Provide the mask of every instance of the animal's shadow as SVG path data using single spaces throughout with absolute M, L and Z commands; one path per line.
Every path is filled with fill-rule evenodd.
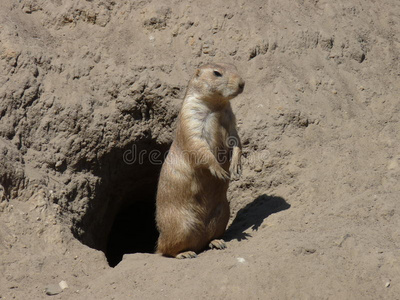
M 270 215 L 290 208 L 290 206 L 283 198 L 274 196 L 270 196 L 263 194 L 247 205 L 243 208 L 238 211 L 235 218 L 227 230 L 224 235 L 224 240 L 229 241 L 235 239 L 239 241 L 243 239 L 247 239 L 251 235 L 245 232 L 250 226 L 253 231 L 257 231 L 264 219 L 265 219 Z

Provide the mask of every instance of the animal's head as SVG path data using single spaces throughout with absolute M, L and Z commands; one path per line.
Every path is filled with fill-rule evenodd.
M 235 97 L 243 91 L 245 83 L 238 73 L 237 69 L 234 65 L 222 63 L 216 63 L 214 64 L 207 64 L 202 66 L 197 69 L 191 81 L 190 86 L 191 90 L 188 92 L 194 93 L 202 99 L 207 100 L 226 102 Z

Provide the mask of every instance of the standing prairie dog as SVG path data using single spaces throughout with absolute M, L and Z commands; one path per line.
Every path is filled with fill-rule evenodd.
M 177 122 L 176 134 L 166 159 L 162 167 L 157 191 L 156 214 L 157 227 L 160 233 L 157 248 L 157 252 L 167 256 L 179 258 L 192 258 L 207 247 L 222 249 L 226 248 L 224 240 L 217 240 L 224 234 L 230 213 L 226 194 L 230 177 L 238 177 L 241 173 L 241 146 L 236 127 L 236 121 L 229 101 L 242 92 L 245 84 L 244 80 L 240 77 L 235 66 L 228 64 L 219 63 L 204 65 L 197 69 L 188 85 L 186 95 Z

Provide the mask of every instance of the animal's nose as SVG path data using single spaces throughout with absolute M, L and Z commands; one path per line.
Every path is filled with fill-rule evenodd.
M 245 84 L 244 80 L 241 79 L 238 85 L 240 90 L 243 91 Z

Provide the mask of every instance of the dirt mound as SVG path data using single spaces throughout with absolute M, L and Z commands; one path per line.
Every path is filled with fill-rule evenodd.
M 56 291 L 56 299 L 134 299 L 181 298 L 274 299 L 397 299 L 400 292 L 400 223 L 398 202 L 400 172 L 399 135 L 400 51 L 399 2 L 392 0 L 376 3 L 368 1 L 268 1 L 211 3 L 168 1 L 74 1 L 64 4 L 59 1 L 4 0 L 0 12 L 0 208 L 0 299 L 44 298 L 46 288 L 65 280 L 70 288 Z M 173 137 L 174 126 L 186 85 L 194 69 L 202 63 L 218 61 L 235 63 L 246 82 L 245 92 L 232 102 L 244 148 L 244 173 L 241 179 L 231 183 L 229 194 L 232 213 L 227 233 L 228 249 L 224 251 L 205 251 L 197 259 L 180 261 L 151 254 L 157 238 L 154 222 L 154 198 L 159 170 Z

